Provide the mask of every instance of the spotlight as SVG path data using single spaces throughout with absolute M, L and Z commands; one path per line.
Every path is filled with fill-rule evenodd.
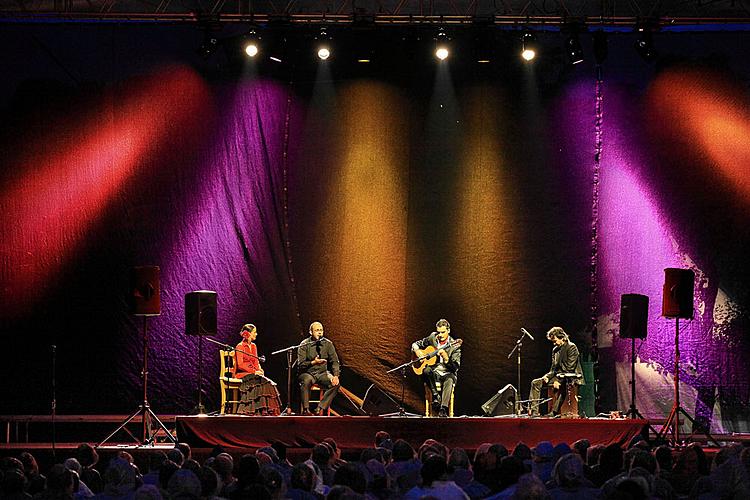
M 579 37 L 577 32 L 572 32 L 565 41 L 565 49 L 568 57 L 571 64 L 575 65 L 583 61 L 583 50 L 580 42 Z
M 327 33 L 327 29 L 324 25 L 320 30 L 319 34 L 316 38 L 317 42 L 317 55 L 319 59 L 323 60 L 327 60 L 332 54 L 331 43 L 330 44 L 331 38 Z
M 259 53 L 259 39 L 256 34 L 255 30 L 251 30 L 245 37 L 243 43 L 243 49 L 245 53 L 248 57 L 253 58 Z
M 435 56 L 440 60 L 443 61 L 448 58 L 450 54 L 449 45 L 449 39 L 444 29 L 440 28 L 435 38 L 436 42 Z
M 535 37 L 531 31 L 525 30 L 522 35 L 521 39 L 522 45 L 521 56 L 525 61 L 530 62 L 536 57 L 537 53 L 537 46 Z
M 652 62 L 657 56 L 657 52 L 654 45 L 651 29 L 640 27 L 637 30 L 641 33 L 635 43 L 635 51 L 647 62 Z

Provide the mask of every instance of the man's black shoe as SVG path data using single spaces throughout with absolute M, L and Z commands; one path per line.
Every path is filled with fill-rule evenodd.
M 309 409 L 308 408 L 304 408 L 302 411 L 301 415 L 304 416 L 311 416 L 313 415 Z
M 438 412 L 438 417 L 444 418 L 449 416 L 448 415 L 447 408 L 445 407 L 440 407 L 439 414 Z

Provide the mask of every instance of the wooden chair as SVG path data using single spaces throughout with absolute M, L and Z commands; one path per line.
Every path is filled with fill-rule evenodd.
M 310 398 L 309 403 L 318 405 L 322 399 L 324 393 L 324 389 L 320 386 L 315 383 L 311 386 L 310 393 Z M 327 411 L 327 415 L 331 416 L 331 408 L 329 407 Z M 302 412 L 302 408 L 300 403 L 300 415 Z M 313 395 L 317 392 L 317 396 Z
M 425 416 L 428 417 L 432 416 L 432 393 L 429 387 L 425 384 L 424 386 L 425 390 Z M 452 391 L 450 398 L 450 402 L 448 412 L 448 417 L 454 417 L 454 406 L 455 384 Z M 443 391 L 442 390 L 441 383 L 436 381 L 436 386 L 439 392 Z
M 240 401 L 239 388 L 241 384 L 242 380 L 237 378 L 232 377 L 235 358 L 235 350 L 220 350 L 220 375 L 219 380 L 220 384 L 221 398 L 220 414 L 236 414 Z

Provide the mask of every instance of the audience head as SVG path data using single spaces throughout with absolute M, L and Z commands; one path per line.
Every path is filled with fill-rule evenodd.
M 136 470 L 132 464 L 123 458 L 118 457 L 111 460 L 104 474 L 105 489 L 108 494 L 119 495 L 125 495 L 135 490 L 137 486 L 136 481 Z
M 547 462 L 552 461 L 554 448 L 550 441 L 542 441 L 535 446 L 533 450 L 533 460 L 536 462 Z
M 383 444 L 386 441 L 391 442 L 391 446 L 392 448 L 392 443 L 390 434 L 388 432 L 384 431 L 378 431 L 375 435 L 375 437 L 374 444 L 376 448 L 381 446 L 384 447 Z
M 364 494 L 367 486 L 367 482 L 364 474 L 360 467 L 352 463 L 345 463 L 337 469 L 334 475 L 333 484 L 348 486 L 357 493 Z
M 424 486 L 430 487 L 434 481 L 443 480 L 447 477 L 448 471 L 447 463 L 444 458 L 438 455 L 431 455 L 424 460 L 421 471 L 421 475 Z
M 188 460 L 192 458 L 191 448 L 189 444 L 183 442 L 179 442 L 175 444 L 175 448 L 179 449 L 181 452 L 185 460 Z
M 145 484 L 136 489 L 134 500 L 162 500 L 163 498 L 159 489 L 154 485 L 149 484 Z
M 509 455 L 507 448 L 501 444 L 497 443 L 490 446 L 487 452 L 495 454 L 498 460 L 504 457 Z
M 80 475 L 80 473 L 82 469 L 81 465 L 77 459 L 72 457 L 67 459 L 63 462 L 63 464 L 67 469 L 72 471 L 75 472 Z
M 277 450 L 270 446 L 266 446 L 268 447 L 263 447 L 257 450 L 257 452 L 261 452 L 266 454 L 270 457 L 274 464 L 275 463 L 279 463 L 280 459 Z
M 669 446 L 663 445 L 656 448 L 653 453 L 656 460 L 658 464 L 660 471 L 671 471 L 673 466 L 673 451 Z
M 312 448 L 311 458 L 313 462 L 322 468 L 328 464 L 332 457 L 331 447 L 326 443 L 318 443 Z
M 218 495 L 220 480 L 217 473 L 211 467 L 202 467 L 199 478 L 201 483 L 201 496 L 205 498 L 211 498 Z
M 279 471 L 273 466 L 264 466 L 261 470 L 258 477 L 260 482 L 269 492 L 273 498 L 282 498 L 284 493 L 285 487 L 283 477 Z
M 88 443 L 83 443 L 78 446 L 76 450 L 76 457 L 80 463 L 84 468 L 92 467 L 98 463 L 99 458 L 96 449 Z
M 414 449 L 412 447 L 408 442 L 402 439 L 397 439 L 394 443 L 393 448 L 393 452 L 392 457 L 395 462 L 406 461 L 414 459 L 415 455 Z
M 583 462 L 580 456 L 576 453 L 570 453 L 561 457 L 556 463 L 554 467 L 552 476 L 558 486 L 565 488 L 576 487 L 581 485 L 584 481 Z
M 73 473 L 61 464 L 54 464 L 47 475 L 47 490 L 54 494 L 54 497 L 67 497 L 72 498 L 74 491 L 74 478 Z
M 192 471 L 183 468 L 176 471 L 169 480 L 167 489 L 170 499 L 196 499 L 200 498 L 202 488 L 200 480 Z
M 213 465 L 214 470 L 216 471 L 222 481 L 226 484 L 231 482 L 234 465 L 232 456 L 227 453 L 219 453 L 215 458 Z
M 347 486 L 341 485 L 334 485 L 331 489 L 326 497 L 327 500 L 357 500 L 366 498 L 363 495 L 356 492 L 351 488 Z
M 512 454 L 514 457 L 518 458 L 523 461 L 527 460 L 531 460 L 532 456 L 531 450 L 524 442 L 519 442 L 515 447 Z
M 588 439 L 583 438 L 578 440 L 573 443 L 572 447 L 575 452 L 579 454 L 582 459 L 585 464 L 587 460 L 587 453 L 590 446 L 590 443 Z
M 466 451 L 462 448 L 458 447 L 451 450 L 449 455 L 448 462 L 449 467 L 456 468 L 466 469 L 470 469 L 471 467 L 468 455 Z
M 535 474 L 527 473 L 520 476 L 518 480 L 516 490 L 512 498 L 522 500 L 547 500 L 551 498 L 544 484 Z
M 244 454 L 239 461 L 237 473 L 237 478 L 241 485 L 251 484 L 257 480 L 260 470 L 260 463 L 257 457 L 252 454 Z
M 161 466 L 159 470 L 159 484 L 161 489 L 166 491 L 168 488 L 168 483 L 172 476 L 179 468 L 175 463 L 167 459 Z
M 173 448 L 167 452 L 167 458 L 176 464 L 181 467 L 185 461 L 185 457 L 182 452 L 179 448 Z
M 297 463 L 292 470 L 291 481 L 290 483 L 292 488 L 298 489 L 309 492 L 313 491 L 316 480 L 316 476 L 314 471 L 311 467 L 304 463 Z

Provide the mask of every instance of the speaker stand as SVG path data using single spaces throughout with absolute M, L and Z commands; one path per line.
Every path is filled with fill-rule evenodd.
M 202 397 L 203 395 L 202 383 L 203 379 L 203 335 L 199 334 L 198 357 L 198 398 L 197 405 L 193 409 L 191 413 L 201 416 L 206 414 L 205 406 L 204 406 Z
M 121 429 L 129 434 L 135 443 L 141 446 L 154 446 L 156 435 L 162 429 L 169 440 L 174 444 L 178 442 L 171 433 L 151 409 L 148 402 L 147 397 L 148 361 L 148 339 L 147 316 L 143 316 L 143 360 L 142 379 L 143 401 L 137 410 L 128 417 L 111 433 L 96 446 L 100 447 L 112 439 Z M 141 416 L 142 422 L 142 431 L 140 440 L 133 435 L 127 428 L 127 425 L 138 416 Z
M 693 432 L 687 437 L 692 437 L 695 433 L 696 422 L 680 404 L 679 377 L 680 356 L 679 345 L 679 317 L 675 317 L 675 359 L 674 382 L 674 401 L 671 411 L 663 425 L 661 431 L 657 434 L 658 438 L 666 440 L 673 447 L 679 446 L 680 442 L 680 435 L 679 428 L 680 414 L 689 420 L 692 424 Z M 716 439 L 707 430 L 704 432 L 699 432 L 717 445 L 721 446 Z

